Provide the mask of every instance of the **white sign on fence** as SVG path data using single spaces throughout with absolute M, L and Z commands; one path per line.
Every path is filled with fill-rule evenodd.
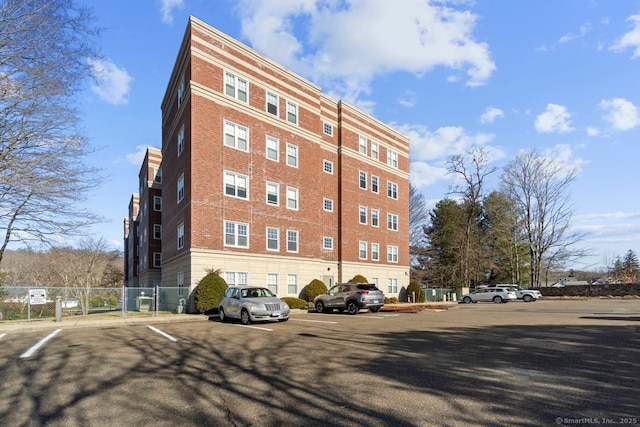
M 41 305 L 46 303 L 46 290 L 44 289 L 30 289 L 29 292 L 29 300 L 31 305 Z

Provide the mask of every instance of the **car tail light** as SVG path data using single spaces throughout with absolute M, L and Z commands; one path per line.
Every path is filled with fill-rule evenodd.
M 357 294 L 360 295 L 366 295 L 370 292 L 366 291 L 358 291 Z

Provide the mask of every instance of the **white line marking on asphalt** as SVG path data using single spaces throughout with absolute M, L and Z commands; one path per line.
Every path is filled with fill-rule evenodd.
M 1 339 L 7 334 L 0 334 L 0 339 Z
M 152 326 L 148 325 L 147 326 L 148 328 L 161 335 L 173 342 L 177 342 L 177 339 L 166 333 Z
M 257 329 L 271 332 L 273 329 L 266 328 L 254 326 L 249 325 L 233 324 L 231 325 L 236 326 L 237 326 L 241 327 Z
M 34 353 L 43 345 L 50 339 L 54 337 L 55 335 L 61 331 L 61 329 L 57 329 L 59 330 L 56 330 L 52 333 L 38 342 L 37 344 L 32 347 L 26 352 L 21 355 L 20 358 L 26 358 L 30 357 Z
M 300 319 L 296 319 L 290 318 L 290 320 L 304 322 L 323 323 L 332 324 L 336 324 L 339 322 L 328 321 L 310 320 Z

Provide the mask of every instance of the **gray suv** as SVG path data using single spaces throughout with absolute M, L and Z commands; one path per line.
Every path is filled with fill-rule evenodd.
M 375 284 L 363 283 L 345 283 L 336 285 L 323 294 L 317 296 L 314 301 L 317 312 L 329 312 L 336 308 L 340 313 L 346 310 L 349 314 L 356 315 L 360 309 L 368 309 L 372 312 L 378 312 L 384 304 L 384 294 Z

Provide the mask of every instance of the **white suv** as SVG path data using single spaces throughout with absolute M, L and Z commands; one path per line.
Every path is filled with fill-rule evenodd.
M 467 294 L 463 295 L 462 300 L 463 303 L 476 303 L 480 301 L 484 302 L 505 303 L 511 300 L 517 299 L 516 292 L 514 289 L 505 287 L 485 287 L 481 288 L 478 288 L 474 291 Z
M 500 287 L 504 288 L 507 287 L 515 290 L 517 298 L 522 300 L 525 302 L 531 302 L 536 300 L 542 297 L 541 292 L 536 290 L 531 290 L 523 288 L 518 285 L 514 284 L 501 284 L 497 285 L 482 286 L 488 288 Z

